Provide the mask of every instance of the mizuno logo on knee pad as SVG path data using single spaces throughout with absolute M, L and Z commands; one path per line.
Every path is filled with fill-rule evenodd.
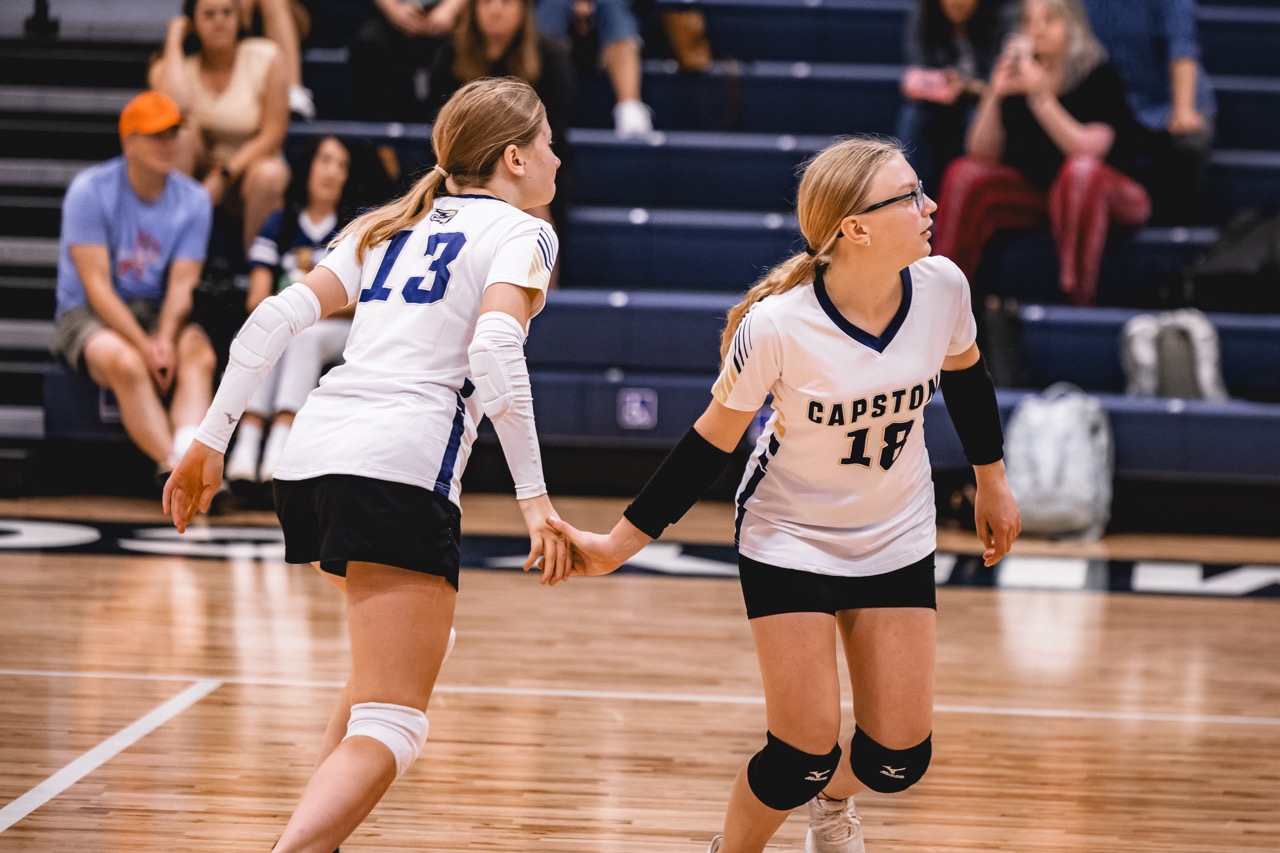
M 931 737 L 926 737 L 921 743 L 906 749 L 890 749 L 875 741 L 863 729 L 857 727 L 850 748 L 850 764 L 855 776 L 870 789 L 882 793 L 896 793 L 906 789 L 920 780 L 929 766 L 932 751 Z
M 785 811 L 798 807 L 814 797 L 825 788 L 842 754 L 838 744 L 826 755 L 808 753 L 791 746 L 769 732 L 766 746 L 750 759 L 747 766 L 747 781 L 755 797 L 764 805 L 774 810 Z

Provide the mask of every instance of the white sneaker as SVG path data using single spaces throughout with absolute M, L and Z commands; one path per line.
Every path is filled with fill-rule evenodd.
M 616 103 L 613 112 L 615 124 L 615 131 L 619 137 L 632 137 L 645 136 L 653 132 L 651 112 L 648 106 L 638 100 L 627 100 Z
M 720 849 L 723 839 L 721 835 L 716 835 L 712 840 L 708 849 L 708 853 L 717 853 Z
M 224 480 L 231 482 L 249 482 L 254 483 L 258 482 L 258 467 L 256 458 L 247 453 L 237 453 L 234 447 L 232 452 L 227 459 L 224 474 Z
M 310 121 L 314 120 L 316 113 L 312 94 L 310 90 L 300 85 L 289 86 L 288 97 L 288 102 L 291 115 L 303 121 Z
M 274 478 L 274 473 L 280 461 L 291 427 L 281 424 L 275 424 L 267 436 L 258 470 L 258 481 L 266 483 L 271 482 Z
M 805 853 L 866 853 L 860 826 L 860 820 L 856 814 L 852 797 L 842 800 L 834 800 L 817 797 L 809 801 L 810 822 L 805 843 Z

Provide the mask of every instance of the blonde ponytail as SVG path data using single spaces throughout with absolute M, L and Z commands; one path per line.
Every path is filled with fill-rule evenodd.
M 781 294 L 813 278 L 817 258 L 802 252 L 790 257 L 770 269 L 748 290 L 743 299 L 730 310 L 727 316 L 727 325 L 723 331 L 720 350 L 722 364 L 730 350 L 734 336 L 743 319 L 754 304 L 767 297 Z
M 432 208 L 436 196 L 448 192 L 442 185 L 451 176 L 457 189 L 482 188 L 493 176 L 504 151 L 511 145 L 525 147 L 533 143 L 545 120 L 545 108 L 529 83 L 513 78 L 483 78 L 464 85 L 442 107 L 432 128 L 432 145 L 437 165 L 417 181 L 405 195 L 356 218 L 341 231 L 331 245 L 350 239 L 357 239 L 356 259 L 362 263 L 366 251 L 389 239 L 400 231 L 413 227 Z
M 344 227 L 331 243 L 331 247 L 349 238 L 357 239 L 356 257 L 358 262 L 362 262 L 366 251 L 393 236 L 400 231 L 411 227 L 418 222 L 431 207 L 444 179 L 440 171 L 433 169 L 419 179 L 405 195 L 361 215 Z
M 733 338 L 742 320 L 753 305 L 766 297 L 779 295 L 812 280 L 817 266 L 831 264 L 830 254 L 840 233 L 841 221 L 864 205 L 870 184 L 880 166 L 891 158 L 902 154 L 901 146 L 894 140 L 865 136 L 846 139 L 828 146 L 804 164 L 797 196 L 797 211 L 801 232 L 810 250 L 793 255 L 770 269 L 748 290 L 743 299 L 729 311 L 721 343 L 722 364 L 731 347 Z

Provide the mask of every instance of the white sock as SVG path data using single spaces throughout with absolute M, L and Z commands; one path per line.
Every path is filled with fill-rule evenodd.
M 253 479 L 256 472 L 259 454 L 261 449 L 263 432 L 262 426 L 256 423 L 246 423 L 242 422 L 237 429 L 235 442 L 226 460 L 226 471 L 229 479 Z
M 176 466 L 177 462 L 181 460 L 183 456 L 194 440 L 198 430 L 198 425 L 185 425 L 177 428 L 175 432 L 173 443 L 173 451 L 171 459 L 172 466 Z
M 291 428 L 287 425 L 276 423 L 272 427 L 267 439 L 259 471 L 261 481 L 266 482 L 273 479 L 274 471 L 278 464 Z

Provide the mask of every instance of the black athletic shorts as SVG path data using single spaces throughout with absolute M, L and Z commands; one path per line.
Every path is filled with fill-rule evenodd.
M 324 571 L 344 577 L 349 561 L 378 563 L 443 577 L 457 590 L 459 575 L 460 510 L 446 498 L 425 488 L 359 476 L 333 474 L 299 481 L 273 480 L 275 507 L 284 533 L 287 563 L 319 562 Z
M 830 576 L 765 564 L 739 554 L 740 578 L 749 619 L 786 613 L 821 612 L 832 614 L 849 609 L 919 607 L 936 609 L 935 554 L 931 554 L 906 567 L 877 575 L 854 577 Z

